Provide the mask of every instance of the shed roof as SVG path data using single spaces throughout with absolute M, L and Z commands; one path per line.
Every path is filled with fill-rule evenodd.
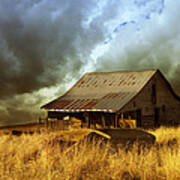
M 96 111 L 115 112 L 119 110 L 126 104 L 135 96 L 136 96 L 145 85 L 152 77 L 158 70 L 151 69 L 153 70 L 131 71 L 109 72 L 97 72 L 87 73 L 68 91 L 64 95 L 45 105 L 40 108 L 56 111 L 68 112 L 91 111 Z

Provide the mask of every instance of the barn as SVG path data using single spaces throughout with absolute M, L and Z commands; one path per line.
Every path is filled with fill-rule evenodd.
M 47 121 L 53 119 L 57 121 L 63 121 L 64 117 L 75 118 L 81 120 L 81 127 L 85 126 L 89 128 L 93 126 L 100 125 L 103 127 L 112 127 L 119 128 L 125 121 L 134 122 L 136 127 L 149 128 L 158 127 L 162 125 L 165 126 L 176 125 L 180 124 L 180 97 L 176 95 L 168 81 L 158 69 L 151 69 L 149 70 L 130 71 L 110 72 L 98 72 L 86 73 L 80 80 L 76 82 L 74 86 L 67 91 L 64 95 L 41 107 L 43 109 L 47 111 Z

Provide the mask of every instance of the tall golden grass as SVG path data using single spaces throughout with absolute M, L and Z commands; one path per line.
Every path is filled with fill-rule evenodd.
M 157 137 L 157 143 L 150 149 L 145 149 L 139 153 L 136 144 L 131 151 L 125 152 L 122 148 L 115 151 L 111 150 L 110 144 L 103 146 L 99 143 L 94 142 L 93 144 L 83 143 L 78 146 L 74 145 L 69 148 L 62 149 L 57 140 L 62 139 L 71 140 L 75 141 L 77 137 L 86 132 L 75 131 L 67 132 L 44 132 L 40 134 L 24 135 L 18 137 L 10 135 L 0 135 L 0 179 L 6 180 L 7 179 L 18 180 L 25 179 L 62 180 L 101 180 L 136 179 L 136 180 L 143 179 L 151 180 L 158 179 L 162 180 L 169 179 L 180 179 L 180 151 L 179 147 L 180 143 L 180 128 L 167 128 L 163 127 L 151 132 Z

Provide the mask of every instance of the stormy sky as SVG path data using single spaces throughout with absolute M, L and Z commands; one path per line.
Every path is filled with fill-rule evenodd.
M 13 0 L 0 0 L 0 125 L 5 125 L 37 121 L 40 112 L 39 107 L 44 104 L 61 95 L 83 74 L 88 71 L 110 71 L 131 70 L 149 68 L 159 68 L 171 83 L 177 93 L 180 94 L 180 26 L 179 22 L 180 16 L 180 1 L 164 0 L 92 0 Z

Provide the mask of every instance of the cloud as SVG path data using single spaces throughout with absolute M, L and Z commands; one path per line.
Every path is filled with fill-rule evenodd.
M 36 110 L 34 105 L 34 110 L 28 111 L 29 104 L 25 103 L 23 98 L 33 98 L 34 94 L 44 88 L 50 88 L 65 85 L 71 80 L 75 78 L 77 79 L 81 74 L 81 70 L 88 61 L 88 57 L 94 47 L 104 39 L 104 31 L 103 27 L 104 19 L 108 20 L 112 15 L 110 13 L 110 8 L 108 11 L 107 1 L 80 0 L 76 1 L 72 0 L 66 1 L 31 0 L 27 1 L 19 0 L 12 1 L 8 0 L 0 0 L 0 73 L 0 99 L 3 103 L 5 110 L 1 111 L 1 119 L 9 121 L 16 121 L 22 113 L 21 119 L 30 119 L 25 117 L 24 111 L 29 118 L 32 112 Z M 24 94 L 29 94 L 29 97 L 24 97 Z M 115 1 L 110 3 L 112 7 Z M 47 94 L 45 98 L 50 95 Z M 15 105 L 12 105 L 12 101 Z
M 165 76 L 170 82 L 174 88 L 177 93 L 180 94 L 180 83 L 179 79 L 180 71 L 180 52 L 179 54 L 180 27 L 178 23 L 180 16 L 179 10 L 180 4 L 178 3 L 176 4 L 169 1 L 165 1 L 165 6 L 162 14 L 156 13 L 152 13 L 150 19 L 143 21 L 140 17 L 138 22 L 136 18 L 136 25 L 132 24 L 126 24 L 126 26 L 119 30 L 118 34 L 115 34 L 115 38 L 110 41 L 109 45 L 108 50 L 101 56 L 96 60 L 97 64 L 97 71 L 102 70 L 112 71 L 125 70 L 129 70 L 157 68 L 161 70 Z M 129 20 L 133 21 L 133 17 Z
M 136 1 L 106 0 L 76 0 L 61 1 L 55 0 L 51 1 L 45 0 L 30 0 L 26 1 L 20 0 L 0 0 L 0 86 L 0 117 L 2 124 L 16 123 L 36 121 L 39 115 L 39 107 L 43 104 L 64 93 L 67 87 L 74 82 L 85 72 L 91 70 L 113 71 L 117 70 L 126 69 L 160 68 L 176 89 L 180 87 L 178 77 L 180 68 L 179 59 L 179 53 L 180 27 L 178 24 L 180 3 L 167 0 Z

